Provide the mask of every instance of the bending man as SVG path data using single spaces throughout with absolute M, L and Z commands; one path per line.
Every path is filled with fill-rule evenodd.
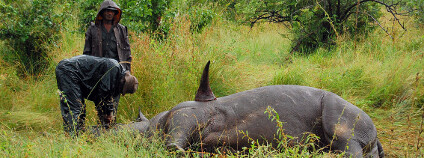
M 97 57 L 85 55 L 80 55 L 69 59 L 65 59 L 60 62 L 56 68 L 56 76 L 58 87 L 61 92 L 60 97 L 60 102 L 61 112 L 64 122 L 64 131 L 72 135 L 84 130 L 84 125 L 86 113 L 85 106 L 85 99 L 94 101 L 101 125 L 107 129 L 111 127 L 115 122 L 118 103 L 112 99 L 121 94 L 134 93 L 138 87 L 138 80 L 127 71 L 114 59 Z

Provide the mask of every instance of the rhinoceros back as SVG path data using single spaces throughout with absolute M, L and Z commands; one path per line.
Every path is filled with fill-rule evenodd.
M 269 118 L 270 113 L 265 113 L 266 109 L 269 107 L 275 110 L 278 114 L 283 125 L 286 133 L 292 136 L 300 136 L 306 132 L 313 132 L 321 129 L 321 100 L 326 92 L 322 90 L 305 86 L 285 85 L 273 85 L 254 89 L 219 98 L 215 101 L 218 103 L 211 104 L 222 111 L 226 111 L 228 116 L 226 122 L 230 122 L 228 127 L 236 127 L 240 130 L 245 130 L 250 132 L 248 133 L 257 133 L 259 137 L 274 137 L 277 129 L 277 124 Z M 234 116 L 230 115 L 234 112 Z

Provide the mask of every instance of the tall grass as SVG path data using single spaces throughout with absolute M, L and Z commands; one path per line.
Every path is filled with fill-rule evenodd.
M 393 30 L 404 33 L 393 41 L 388 40 L 391 38 L 384 38 L 384 32 L 380 31 L 376 31 L 371 34 L 369 38 L 364 39 L 358 43 L 345 39 L 341 40 L 338 48 L 332 51 L 321 49 L 314 54 L 308 56 L 298 55 L 293 55 L 290 59 L 290 64 L 283 65 L 280 71 L 273 80 L 273 84 L 298 84 L 321 88 L 328 90 L 349 99 L 361 107 L 371 106 L 378 107 L 391 107 L 395 104 L 411 99 L 412 90 L 415 90 L 419 97 L 422 97 L 424 90 L 421 83 L 417 88 L 412 87 L 417 74 L 424 74 L 423 54 L 422 50 L 424 46 L 416 43 L 422 43 L 424 38 L 415 36 L 423 33 L 418 27 L 407 32 L 399 30 Z M 416 106 L 421 107 L 422 103 L 416 104 Z M 423 83 L 422 78 L 418 82 Z
M 387 37 L 384 32 L 378 30 L 370 34 L 368 38 L 357 41 L 341 36 L 338 48 L 333 50 L 321 49 L 310 55 L 289 54 L 289 41 L 285 36 L 289 34 L 284 26 L 276 24 L 261 24 L 252 28 L 226 21 L 218 17 L 213 20 L 212 24 L 199 33 L 190 33 L 190 19 L 181 15 L 175 19 L 167 39 L 160 41 L 145 33 L 137 34 L 131 33 L 131 46 L 133 58 L 133 73 L 139 80 L 139 89 L 135 94 L 122 96 L 118 110 L 118 122 L 125 123 L 135 119 L 139 109 L 149 118 L 162 111 L 167 110 L 181 102 L 194 99 L 202 70 L 207 61 L 211 59 L 211 86 L 217 98 L 249 89 L 272 84 L 288 84 L 305 85 L 325 89 L 335 93 L 364 109 L 374 120 L 386 153 L 391 156 L 422 156 L 422 151 L 414 149 L 419 143 L 413 141 L 407 142 L 407 138 L 423 139 L 419 132 L 419 108 L 424 104 L 424 81 L 422 77 L 424 68 L 423 57 L 424 27 L 412 27 L 406 33 L 394 28 L 392 32 L 396 33 L 394 41 Z M 77 156 L 88 157 L 145 157 L 157 157 L 176 156 L 175 153 L 166 152 L 161 142 L 127 134 L 107 136 L 92 140 L 89 136 L 71 140 L 62 133 L 62 121 L 59 108 L 59 100 L 54 72 L 54 68 L 60 60 L 82 54 L 84 35 L 76 31 L 78 22 L 74 19 L 66 22 L 66 29 L 60 34 L 62 39 L 56 48 L 52 46 L 50 56 L 53 62 L 41 78 L 41 80 L 19 79 L 12 65 L 0 60 L 0 132 L 1 146 L 0 155 L 7 157 L 73 157 Z M 268 147 L 257 145 L 249 154 L 269 157 L 280 153 Z M 97 118 L 93 103 L 87 101 L 87 125 L 96 124 Z M 398 143 L 394 138 L 403 138 Z
M 153 139 L 148 139 L 139 134 L 134 135 L 133 133 L 127 132 L 121 132 L 118 134 L 111 134 L 105 135 L 95 138 L 90 135 L 83 135 L 80 137 L 72 139 L 66 136 L 61 132 L 54 131 L 44 132 L 41 134 L 31 131 L 24 135 L 18 134 L 6 129 L 1 129 L 2 134 L 0 136 L 0 156 L 3 157 L 176 157 L 167 153 L 164 147 L 162 140 L 157 138 Z

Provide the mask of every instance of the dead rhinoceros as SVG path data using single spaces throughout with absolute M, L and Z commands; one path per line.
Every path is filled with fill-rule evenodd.
M 194 101 L 183 102 L 168 111 L 162 112 L 150 120 L 150 131 L 158 129 L 165 133 L 166 146 L 171 149 L 184 150 L 194 143 L 201 143 L 204 150 L 222 146 L 228 146 L 236 150 L 251 145 L 247 137 L 262 142 L 267 142 L 276 145 L 277 129 L 277 123 L 269 119 L 268 114 L 264 113 L 267 107 L 271 107 L 278 113 L 284 129 L 285 134 L 295 137 L 292 143 L 300 142 L 305 133 L 312 133 L 320 137 L 318 145 L 331 151 L 344 151 L 349 155 L 356 157 L 383 157 L 384 155 L 381 145 L 377 137 L 377 131 L 370 117 L 360 109 L 333 93 L 319 89 L 304 86 L 288 85 L 277 85 L 258 88 L 218 98 L 214 96 L 210 89 L 208 78 L 209 61 L 203 73 L 199 89 Z M 248 133 L 248 137 L 240 132 Z

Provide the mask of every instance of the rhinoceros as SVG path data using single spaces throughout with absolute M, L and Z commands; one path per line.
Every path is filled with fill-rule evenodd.
M 251 145 L 249 140 L 256 140 L 261 143 L 270 143 L 274 145 L 278 144 L 277 139 L 277 122 L 270 119 L 265 111 L 269 107 L 279 114 L 279 121 L 283 123 L 284 134 L 292 136 L 291 143 L 299 143 L 304 135 L 312 133 L 319 137 L 318 146 L 333 151 L 344 151 L 348 155 L 355 157 L 384 157 L 384 153 L 380 142 L 377 137 L 377 131 L 370 117 L 363 111 L 334 93 L 312 87 L 293 85 L 277 85 L 267 86 L 245 91 L 223 97 L 216 98 L 209 85 L 209 69 L 210 61 L 204 68 L 199 88 L 194 101 L 188 101 L 180 103 L 168 111 L 163 112 L 150 119 L 148 131 L 161 130 L 165 135 L 165 145 L 172 150 L 186 150 L 193 143 L 202 143 L 202 150 L 212 150 L 217 147 L 226 146 L 238 150 Z

